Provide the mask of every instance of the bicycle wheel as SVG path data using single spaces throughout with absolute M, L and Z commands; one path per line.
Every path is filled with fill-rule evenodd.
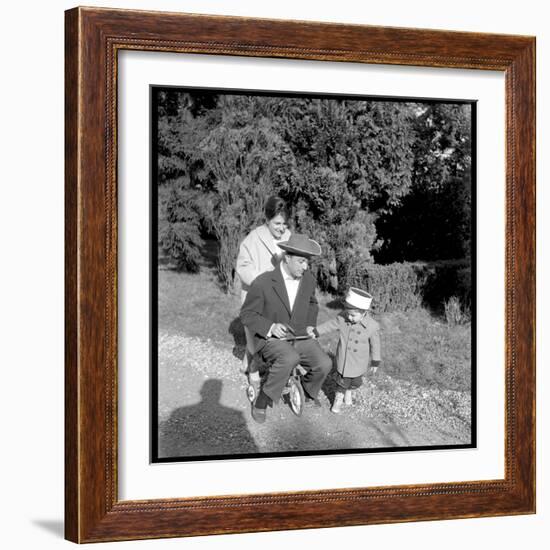
M 288 384 L 289 388 L 288 399 L 289 397 L 289 404 L 292 411 L 295 415 L 300 416 L 302 415 L 305 400 L 305 396 L 304 391 L 301 384 L 299 380 L 293 376 L 289 380 Z

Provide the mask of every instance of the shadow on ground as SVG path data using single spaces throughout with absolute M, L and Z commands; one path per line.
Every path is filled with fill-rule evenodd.
M 238 316 L 231 321 L 228 329 L 228 333 L 233 337 L 234 341 L 234 345 L 232 351 L 233 355 L 240 360 L 242 360 L 244 356 L 246 345 L 246 339 L 243 324 Z
M 333 364 L 331 371 L 325 379 L 322 386 L 321 390 L 326 396 L 329 401 L 330 405 L 332 405 L 334 401 L 337 387 L 335 380 L 336 374 L 337 373 L 336 368 L 334 355 L 331 351 L 328 354 Z
M 220 401 L 223 385 L 221 380 L 211 379 L 204 382 L 200 391 L 201 400 L 197 404 L 176 409 L 165 422 L 160 422 L 158 436 L 159 458 L 172 458 L 209 457 L 219 455 L 224 455 L 258 453 L 259 449 L 253 437 L 248 430 L 246 419 L 241 411 L 222 405 Z

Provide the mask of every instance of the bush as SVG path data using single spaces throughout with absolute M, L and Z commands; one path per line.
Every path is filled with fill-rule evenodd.
M 201 249 L 204 243 L 200 235 L 200 215 L 193 199 L 193 193 L 185 189 L 181 189 L 176 180 L 170 190 L 166 204 L 161 206 L 166 212 L 159 212 L 159 243 L 162 248 L 176 262 L 176 269 L 192 272 L 200 271 Z
M 211 200 L 203 211 L 206 222 L 219 242 L 219 254 L 217 264 L 218 275 L 224 291 L 233 290 L 235 264 L 240 242 L 250 230 L 263 222 L 263 207 L 265 199 L 274 193 L 274 189 L 281 180 L 286 180 L 292 159 L 288 147 L 275 130 L 273 122 L 265 117 L 255 116 L 253 111 L 258 101 L 244 96 L 225 96 L 219 100 L 224 106 L 223 116 L 198 145 L 194 155 L 195 160 L 203 165 L 205 178 L 209 180 L 214 192 Z
M 422 292 L 425 305 L 441 314 L 442 305 L 452 297 L 455 296 L 464 307 L 468 309 L 471 307 L 471 270 L 469 262 L 465 260 L 451 260 L 424 264 L 425 279 Z
M 363 264 L 362 269 L 349 274 L 347 287 L 356 286 L 365 289 L 373 295 L 373 309 L 378 312 L 405 311 L 416 309 L 422 305 L 422 279 L 419 271 L 414 264 L 406 263 L 397 263 L 386 265 L 371 264 Z
M 463 308 L 459 299 L 455 296 L 451 296 L 448 301 L 444 301 L 444 307 L 445 317 L 448 324 L 450 326 L 462 325 L 465 324 L 471 320 L 471 316 L 469 308 L 465 307 Z
M 198 233 L 198 229 L 194 224 L 186 222 L 170 223 L 166 223 L 162 224 L 159 234 L 159 240 L 162 248 L 174 261 L 176 265 L 176 269 L 181 271 L 196 272 L 200 270 L 201 255 L 200 250 L 203 242 Z
M 301 201 L 297 209 L 296 218 L 296 232 L 304 233 L 314 239 L 321 245 L 322 255 L 313 262 L 312 269 L 321 290 L 332 292 L 337 292 L 342 289 L 351 273 L 354 273 L 371 260 L 370 252 L 375 242 L 376 236 L 373 216 L 356 208 L 349 208 L 343 213 L 338 211 L 336 206 L 323 216 L 322 220 L 316 220 L 309 216 L 305 205 Z M 343 215 L 349 216 L 343 219 Z
M 421 306 L 425 306 L 439 313 L 444 313 L 445 303 L 453 297 L 462 304 L 461 309 L 465 315 L 470 308 L 471 300 L 471 282 L 469 262 L 462 260 L 427 263 L 395 263 L 384 265 L 366 263 L 350 273 L 346 279 L 345 290 L 350 286 L 362 287 L 373 295 L 373 309 L 378 312 L 406 311 L 413 310 Z

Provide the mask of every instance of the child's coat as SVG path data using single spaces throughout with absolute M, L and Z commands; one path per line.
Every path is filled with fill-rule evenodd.
M 349 323 L 343 314 L 339 314 L 336 318 L 330 320 L 318 326 L 316 330 L 320 336 L 335 331 L 339 331 L 339 340 L 336 355 L 336 362 L 337 370 L 342 376 L 352 378 L 360 376 L 366 373 L 370 360 L 377 361 L 381 360 L 379 329 L 379 324 L 367 314 L 361 321 L 355 324 Z

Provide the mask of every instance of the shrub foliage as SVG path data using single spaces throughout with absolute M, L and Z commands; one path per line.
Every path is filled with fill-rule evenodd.
M 262 211 L 265 198 L 274 193 L 286 199 L 291 209 L 290 229 L 310 235 L 322 245 L 323 254 L 313 267 L 321 288 L 340 293 L 351 283 L 373 289 L 381 310 L 411 309 L 424 302 L 440 307 L 452 295 L 469 303 L 469 290 L 456 290 L 462 285 L 469 288 L 468 261 L 457 267 L 434 267 L 439 260 L 468 257 L 471 237 L 470 118 L 468 105 L 315 98 L 280 97 L 157 90 L 156 94 L 158 150 L 157 154 L 158 186 L 171 189 L 159 213 L 159 243 L 184 270 L 198 270 L 204 238 L 214 238 L 218 244 L 217 272 L 224 288 L 230 291 L 234 280 L 234 266 L 239 243 L 253 227 L 263 222 Z
M 471 286 L 469 262 L 465 261 L 441 261 L 439 262 L 406 262 L 383 265 L 366 263 L 346 280 L 347 285 L 364 288 L 373 295 L 373 309 L 378 312 L 408 311 L 416 309 L 422 305 L 440 313 L 444 311 L 449 300 L 462 304 L 463 312 L 469 311 L 471 301 Z

